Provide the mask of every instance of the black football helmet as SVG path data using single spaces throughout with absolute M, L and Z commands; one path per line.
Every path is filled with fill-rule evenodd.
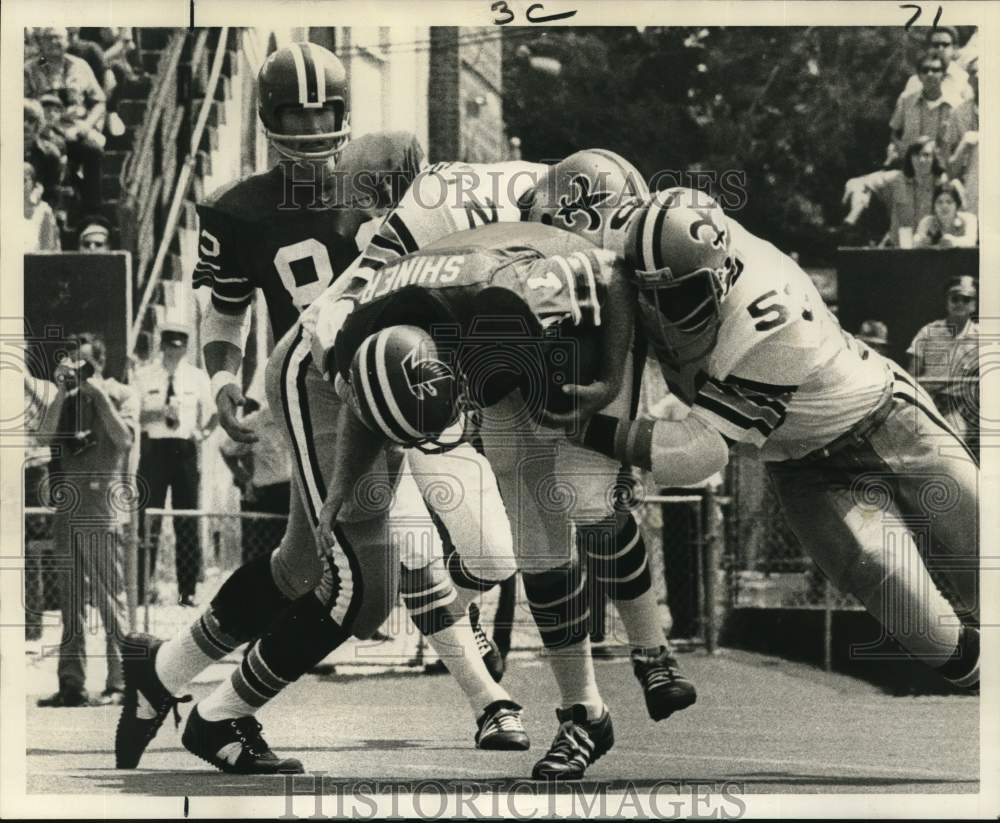
M 282 156 L 295 160 L 320 160 L 337 155 L 349 141 L 350 129 L 349 90 L 344 66 L 336 55 L 319 45 L 305 42 L 291 44 L 272 53 L 263 64 L 258 75 L 259 115 L 269 141 Z M 281 131 L 280 112 L 288 108 L 317 112 L 329 107 L 334 112 L 336 125 L 333 131 L 310 134 L 285 133 Z M 321 147 L 306 149 L 303 145 L 317 145 Z

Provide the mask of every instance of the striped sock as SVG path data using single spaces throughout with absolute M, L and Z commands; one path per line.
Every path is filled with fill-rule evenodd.
M 578 542 L 590 560 L 597 584 L 605 588 L 624 626 L 628 644 L 632 647 L 656 648 L 668 644 L 660 616 L 660 612 L 650 574 L 646 547 L 634 515 L 629 515 L 619 531 L 613 518 L 578 528 L 577 533 Z
M 456 617 L 453 609 L 449 608 L 456 600 L 456 590 L 444 569 L 442 559 L 437 559 L 420 569 L 409 569 L 405 565 L 401 567 L 400 584 L 400 593 L 411 619 L 421 634 L 429 638 L 454 624 Z
M 257 641 L 236 670 L 206 698 L 198 704 L 198 711 L 205 720 L 214 721 L 240 717 L 253 714 L 262 706 L 281 692 L 291 681 L 278 676 L 265 661 L 261 653 L 261 641 Z

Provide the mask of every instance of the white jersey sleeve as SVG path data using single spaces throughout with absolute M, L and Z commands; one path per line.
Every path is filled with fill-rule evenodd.
M 492 164 L 442 163 L 433 165 L 419 175 L 395 209 L 388 215 L 362 252 L 360 267 L 376 270 L 451 234 L 492 223 L 521 221 L 519 200 L 538 181 L 548 168 L 544 165 L 517 161 Z
M 763 460 L 782 460 L 802 456 L 833 441 L 871 411 L 882 398 L 890 379 L 888 362 L 844 332 L 824 304 L 809 276 L 792 260 L 772 246 L 737 227 L 736 251 L 744 268 L 724 303 L 718 342 L 708 361 L 707 375 L 694 400 L 692 412 L 714 427 L 732 443 L 745 443 L 759 449 Z

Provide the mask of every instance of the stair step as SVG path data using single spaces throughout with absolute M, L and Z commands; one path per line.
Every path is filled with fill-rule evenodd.
M 106 150 L 104 154 L 103 169 L 105 175 L 111 174 L 118 175 L 121 171 L 128 156 L 129 152 L 124 150 Z
M 156 74 L 158 69 L 161 58 L 164 53 L 162 50 L 149 50 L 142 52 L 141 59 L 143 70 L 148 74 Z

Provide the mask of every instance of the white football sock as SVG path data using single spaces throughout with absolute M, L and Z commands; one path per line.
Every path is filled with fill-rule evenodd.
M 227 677 L 210 695 L 197 704 L 198 711 L 202 718 L 211 722 L 236 718 L 254 714 L 258 708 L 247 703 L 241 698 L 232 685 L 232 679 Z
M 479 653 L 467 616 L 447 628 L 426 637 L 428 642 L 443 661 L 467 698 L 475 718 L 479 717 L 486 706 L 497 700 L 511 700 L 509 693 L 491 677 Z
M 663 646 L 670 647 L 662 625 L 655 591 L 651 588 L 638 597 L 631 600 L 611 600 L 622 623 L 629 647 L 634 648 L 655 649 Z M 622 630 L 616 625 L 612 625 L 612 634 L 617 640 Z
M 545 649 L 545 655 L 560 691 L 562 704 L 561 708 L 565 709 L 577 704 L 583 705 L 587 711 L 588 719 L 594 720 L 604 712 L 604 704 L 597 687 L 593 664 L 589 636 L 581 642 L 556 649 Z

